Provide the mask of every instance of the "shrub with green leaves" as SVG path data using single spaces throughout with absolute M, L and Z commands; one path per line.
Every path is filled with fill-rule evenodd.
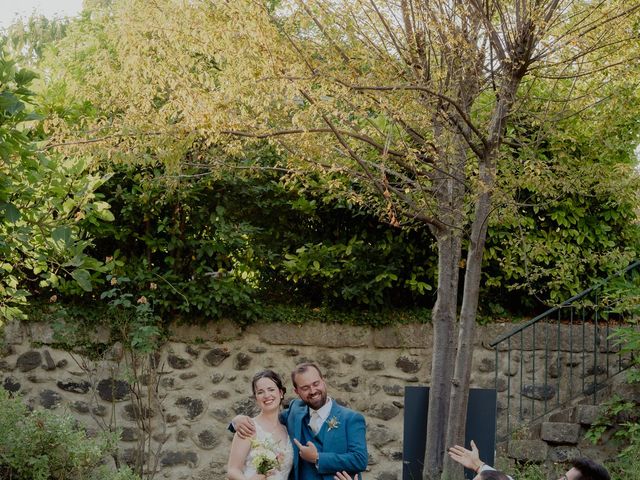
M 3 478 L 10 478 L 14 480 L 61 480 L 65 479 L 108 480 L 137 480 L 137 476 L 133 475 L 128 468 L 116 472 L 102 465 L 104 458 L 116 449 L 118 434 L 100 432 L 96 438 L 89 438 L 83 427 L 70 415 L 59 414 L 46 410 L 29 411 L 19 398 L 10 398 L 6 391 L 0 387 L 0 471 Z
M 625 398 L 615 395 L 603 405 L 603 409 L 599 417 L 589 430 L 585 436 L 595 444 L 604 440 L 616 442 L 621 447 L 617 459 L 608 465 L 610 469 L 614 480 L 640 480 L 640 464 L 638 460 L 640 456 L 640 404 L 632 399 Z M 632 363 L 627 371 L 627 383 L 638 386 L 640 382 L 640 360 L 637 355 L 640 350 L 640 333 L 635 326 L 628 326 L 617 330 L 612 336 L 613 340 L 620 349 L 621 353 L 631 353 L 631 359 Z
M 91 244 L 91 240 L 80 226 L 82 222 L 97 223 L 114 219 L 107 203 L 96 197 L 95 191 L 109 176 L 89 172 L 89 164 L 84 159 L 64 157 L 58 154 L 45 154 L 37 142 L 46 140 L 37 130 L 37 121 L 42 118 L 37 114 L 30 85 L 36 76 L 33 72 L 18 67 L 0 46 L 0 317 L 12 318 L 23 316 L 21 306 L 25 304 L 28 296 L 43 289 L 58 288 L 65 284 L 79 292 L 92 290 L 91 272 L 103 270 L 103 264 L 87 254 L 86 250 Z
M 101 187 L 99 193 L 109 200 L 116 218 L 114 222 L 85 226 L 96 240 L 92 255 L 107 259 L 114 277 L 131 279 L 122 290 L 136 298 L 143 296 L 153 302 L 154 310 L 163 318 L 177 314 L 191 321 L 229 316 L 246 323 L 263 317 L 270 304 L 302 304 L 313 308 L 322 306 L 376 308 L 384 306 L 422 306 L 430 304 L 435 267 L 429 234 L 412 228 L 400 229 L 381 222 L 374 212 L 330 196 L 323 190 L 284 183 L 280 174 L 267 170 L 249 174 L 221 171 L 205 176 L 192 178 L 169 185 L 161 167 L 117 167 L 112 179 Z M 271 152 L 262 150 L 262 163 L 269 164 Z

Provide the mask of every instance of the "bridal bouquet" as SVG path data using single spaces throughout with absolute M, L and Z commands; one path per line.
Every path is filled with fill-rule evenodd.
M 266 440 L 261 441 L 253 439 L 251 445 L 255 452 L 255 455 L 252 460 L 252 464 L 256 470 L 257 473 L 263 475 L 273 469 L 278 469 L 280 465 L 279 459 L 279 455 L 275 452 L 272 444 Z

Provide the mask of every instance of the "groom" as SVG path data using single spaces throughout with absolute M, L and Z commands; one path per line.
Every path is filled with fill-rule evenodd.
M 296 366 L 291 375 L 294 390 L 299 398 L 291 401 L 288 408 L 280 413 L 280 420 L 287 428 L 290 437 L 294 445 L 294 464 L 292 472 L 293 480 L 332 480 L 337 472 L 344 472 L 352 476 L 365 470 L 368 462 L 368 454 L 366 444 L 366 428 L 363 415 L 359 413 L 339 405 L 327 395 L 326 384 L 318 367 L 312 363 L 303 363 Z M 240 437 L 249 438 L 255 434 L 255 428 L 250 418 L 239 414 L 231 422 Z

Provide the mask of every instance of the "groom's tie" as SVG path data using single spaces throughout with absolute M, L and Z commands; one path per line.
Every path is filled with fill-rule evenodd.
M 313 410 L 311 410 L 310 415 L 310 419 L 309 426 L 313 432 L 315 436 L 316 433 L 317 434 L 320 429 L 321 421 L 320 417 L 317 411 Z

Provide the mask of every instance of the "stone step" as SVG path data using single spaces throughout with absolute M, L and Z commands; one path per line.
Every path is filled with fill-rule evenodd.
M 559 422 L 543 422 L 541 426 L 541 438 L 542 440 L 551 444 L 574 445 L 578 444 L 584 435 L 584 431 L 581 425 L 577 423 Z

